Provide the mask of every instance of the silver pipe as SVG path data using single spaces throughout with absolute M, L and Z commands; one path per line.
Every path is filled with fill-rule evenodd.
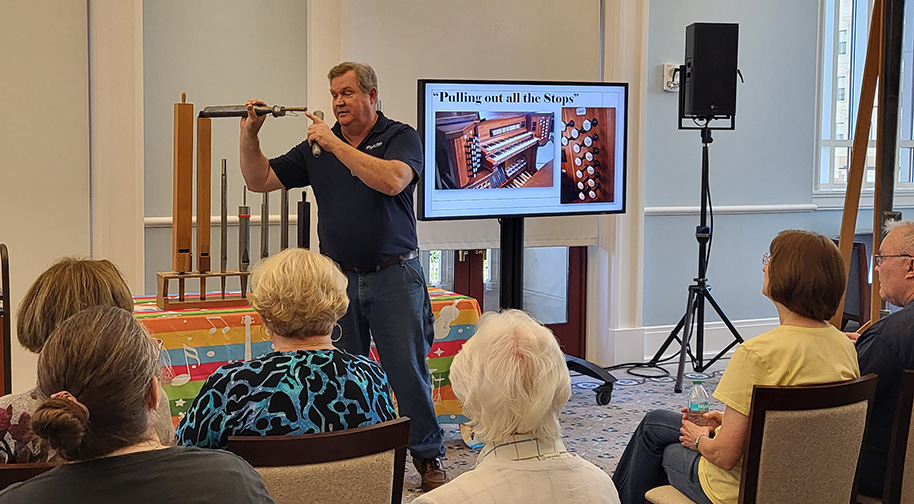
M 280 237 L 280 247 L 282 251 L 288 248 L 289 240 L 289 193 L 288 189 L 282 189 L 281 194 Z
M 262 260 L 269 256 L 269 193 L 262 193 L 261 218 L 261 222 L 260 226 L 261 230 L 261 251 L 260 256 Z
M 247 189 L 245 184 L 243 195 L 243 203 L 239 208 L 239 271 L 244 272 L 248 271 L 250 263 L 249 248 L 250 250 L 250 206 L 247 205 L 246 200 Z M 241 275 L 241 289 L 242 297 L 246 297 L 247 277 Z
M 221 161 L 221 209 L 220 232 L 220 242 L 221 246 L 220 255 L 220 272 L 225 274 L 227 266 L 227 225 L 228 221 L 227 184 L 227 161 L 224 157 Z M 224 299 L 226 292 L 226 275 L 221 277 L 222 298 Z

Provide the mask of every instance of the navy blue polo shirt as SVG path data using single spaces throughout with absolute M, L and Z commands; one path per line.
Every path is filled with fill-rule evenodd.
M 423 164 L 422 146 L 418 133 L 411 126 L 389 119 L 378 111 L 378 119 L 367 136 L 357 147 L 359 151 L 386 160 L 399 160 L 410 166 L 416 172 L 412 182 L 400 193 L 394 196 L 388 196 L 367 186 L 332 154 L 326 152 L 317 158 L 313 157 L 310 145 L 305 140 L 285 154 L 270 160 L 271 167 L 284 187 L 291 188 L 311 185 L 318 204 L 318 232 L 321 252 L 341 265 L 370 269 L 388 260 L 418 248 L 413 201 L 413 191 Z M 331 128 L 335 135 L 344 141 L 339 122 Z

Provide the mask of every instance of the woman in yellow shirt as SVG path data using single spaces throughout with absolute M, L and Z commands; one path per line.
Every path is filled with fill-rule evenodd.
M 625 450 L 613 476 L 622 504 L 643 503 L 645 491 L 668 483 L 699 504 L 728 504 L 737 502 L 742 459 L 748 437 L 752 390 L 754 385 L 794 386 L 842 381 L 860 377 L 854 346 L 846 336 L 827 322 L 836 311 L 845 290 L 846 274 L 841 255 L 831 239 L 816 233 L 791 230 L 781 232 L 771 243 L 769 252 L 763 256 L 763 294 L 774 302 L 781 325 L 738 346 L 713 395 L 726 406 L 724 413 L 713 411 L 705 414 L 708 426 L 699 426 L 687 420 L 682 414 L 668 411 L 652 411 L 645 416 Z

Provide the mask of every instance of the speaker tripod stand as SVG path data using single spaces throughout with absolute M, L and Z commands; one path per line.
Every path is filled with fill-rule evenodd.
M 686 355 L 688 354 L 696 372 L 703 372 L 731 349 L 735 345 L 744 341 L 736 329 L 710 293 L 710 288 L 707 284 L 707 261 L 712 229 L 707 223 L 709 194 L 708 175 L 708 146 L 713 140 L 711 136 L 711 128 L 706 123 L 701 129 L 702 153 L 700 225 L 696 229 L 696 239 L 699 245 L 698 264 L 698 276 L 693 279 L 695 283 L 689 286 L 688 300 L 685 313 L 649 363 L 649 365 L 657 365 L 666 349 L 676 340 L 680 343 L 678 370 L 674 389 L 677 393 L 682 391 L 682 386 Z M 705 363 L 703 354 L 704 342 L 705 301 L 710 304 L 732 334 L 734 339 L 725 349 Z M 689 345 L 695 325 L 697 328 L 695 335 L 696 354 L 691 353 Z M 681 330 L 683 335 L 681 339 L 678 335 Z

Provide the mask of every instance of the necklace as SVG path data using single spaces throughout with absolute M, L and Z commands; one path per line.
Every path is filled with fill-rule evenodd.
M 303 350 L 334 350 L 335 348 L 329 335 L 317 336 L 313 336 L 302 339 L 296 338 L 288 338 L 274 333 L 273 338 L 273 347 L 275 351 L 285 352 Z
M 114 450 L 100 458 L 104 458 L 117 456 L 148 451 L 158 450 L 167 448 L 167 446 L 163 445 L 157 440 L 147 440 L 136 444 Z
M 284 352 L 295 351 L 320 350 L 335 350 L 336 348 L 331 344 L 316 344 L 312 345 L 294 345 L 284 346 L 280 348 L 275 348 L 276 351 Z

